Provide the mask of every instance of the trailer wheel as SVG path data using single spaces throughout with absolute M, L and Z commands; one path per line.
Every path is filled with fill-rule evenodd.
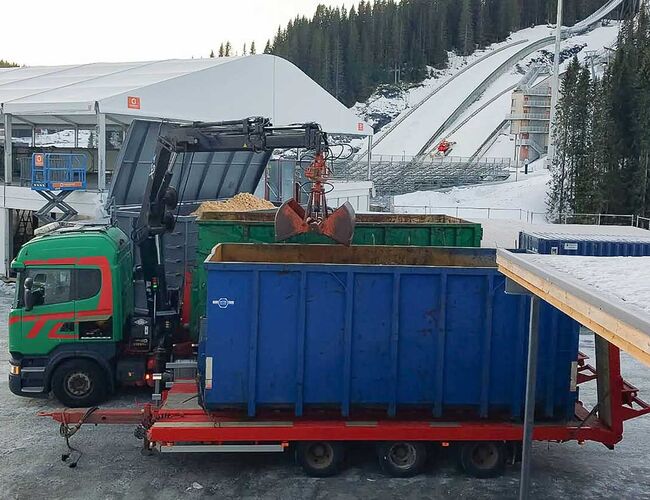
M 296 458 L 306 474 L 312 477 L 329 477 L 335 475 L 340 472 L 345 454 L 345 448 L 343 443 L 326 441 L 315 441 L 311 442 L 303 442 L 299 443 L 296 449 Z
M 402 477 L 400 478 L 412 477 L 420 473 L 427 461 L 427 448 L 425 443 L 404 441 L 395 441 L 378 444 L 377 450 L 380 466 L 384 472 L 394 477 Z
M 471 476 L 479 478 L 490 478 L 497 477 L 503 474 L 505 468 L 506 456 L 506 449 L 502 442 L 488 441 L 480 441 L 478 442 L 469 442 L 462 445 L 459 456 L 462 469 Z
M 57 367 L 52 377 L 52 390 L 57 399 L 66 406 L 71 407 L 90 407 L 95 405 L 104 400 L 106 396 L 107 381 L 104 371 L 95 363 L 91 361 L 82 359 L 80 360 L 72 360 L 66 361 Z

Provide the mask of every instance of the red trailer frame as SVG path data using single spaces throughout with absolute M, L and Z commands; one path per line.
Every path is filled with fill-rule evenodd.
M 146 449 L 164 451 L 282 451 L 291 444 L 308 441 L 339 442 L 423 442 L 438 443 L 445 447 L 454 442 L 522 442 L 523 423 L 484 420 L 476 421 L 439 421 L 421 413 L 395 420 L 367 413 L 360 417 L 344 419 L 324 412 L 297 418 L 290 413 L 268 412 L 252 420 L 239 411 L 206 412 L 198 404 L 196 380 L 177 380 L 170 390 L 164 391 L 160 404 L 149 403 L 137 408 L 119 409 L 67 409 L 38 413 L 58 421 L 73 434 L 82 424 L 137 424 L 141 426 Z M 588 357 L 581 353 L 578 360 L 576 385 L 597 379 L 599 383 L 607 385 L 609 411 L 588 410 L 580 401 L 576 403 L 575 420 L 563 423 L 540 423 L 535 425 L 533 436 L 534 440 L 559 442 L 574 441 L 581 443 L 588 441 L 600 442 L 611 449 L 622 439 L 624 421 L 650 413 L 650 405 L 638 398 L 638 389 L 623 380 L 620 370 L 620 349 L 609 343 L 604 364 L 608 377 L 599 376 L 594 368 L 586 362 Z

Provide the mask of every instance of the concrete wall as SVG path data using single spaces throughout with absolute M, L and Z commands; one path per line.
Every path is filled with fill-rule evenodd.
M 329 181 L 333 186 L 333 191 L 327 195 L 327 202 L 330 207 L 338 207 L 347 201 L 351 204 L 355 211 L 360 212 L 368 212 L 371 198 L 374 194 L 374 184 L 370 181 L 351 181 L 331 180 Z

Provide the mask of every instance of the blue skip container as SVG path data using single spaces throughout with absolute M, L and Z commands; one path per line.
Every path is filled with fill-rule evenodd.
M 574 234 L 558 232 L 520 232 L 519 239 L 519 248 L 529 253 L 557 255 L 604 256 L 650 256 L 650 236 L 637 235 L 579 234 Z M 598 226 L 602 230 L 605 226 Z
M 334 409 L 344 417 L 379 409 L 391 416 L 410 410 L 424 411 L 440 419 L 520 419 L 523 415 L 530 298 L 504 293 L 505 277 L 496 270 L 495 250 L 474 248 L 415 248 L 371 246 L 271 245 L 219 244 L 205 262 L 208 275 L 207 320 L 203 324 L 199 349 L 199 366 L 202 401 L 207 410 L 242 408 L 252 417 L 263 408 L 283 408 L 300 416 L 314 409 Z M 541 306 L 537 410 L 538 419 L 558 421 L 572 419 L 577 395 L 574 380 L 578 350 L 578 325 L 546 302 Z

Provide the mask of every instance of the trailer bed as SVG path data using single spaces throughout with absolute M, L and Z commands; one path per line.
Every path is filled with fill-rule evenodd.
M 194 380 L 176 380 L 171 388 L 162 392 L 160 402 L 131 408 L 103 409 L 63 409 L 39 413 L 61 423 L 64 437 L 69 437 L 84 424 L 118 424 L 137 425 L 136 435 L 143 438 L 145 451 L 174 452 L 282 452 L 292 445 L 298 450 L 313 443 L 371 442 L 376 444 L 409 442 L 443 446 L 458 445 L 462 448 L 482 443 L 510 447 L 512 459 L 516 459 L 518 449 L 523 437 L 523 423 L 501 419 L 455 420 L 448 415 L 443 419 L 436 419 L 430 411 L 402 412 L 398 418 L 387 418 L 385 411 L 364 410 L 343 419 L 337 410 L 320 410 L 308 412 L 297 418 L 292 410 L 265 410 L 254 418 L 248 417 L 245 410 L 207 411 L 200 405 L 198 383 Z M 573 420 L 562 422 L 536 423 L 532 439 L 539 441 L 568 442 L 598 441 L 610 449 L 622 439 L 624 421 L 650 413 L 650 406 L 639 398 L 637 389 L 620 377 L 620 350 L 611 344 L 603 354 L 607 360 L 606 376 L 597 373 L 581 352 L 578 358 L 577 385 L 598 379 L 608 386 L 608 397 L 599 403 L 600 410 L 586 408 L 581 402 L 576 402 Z

